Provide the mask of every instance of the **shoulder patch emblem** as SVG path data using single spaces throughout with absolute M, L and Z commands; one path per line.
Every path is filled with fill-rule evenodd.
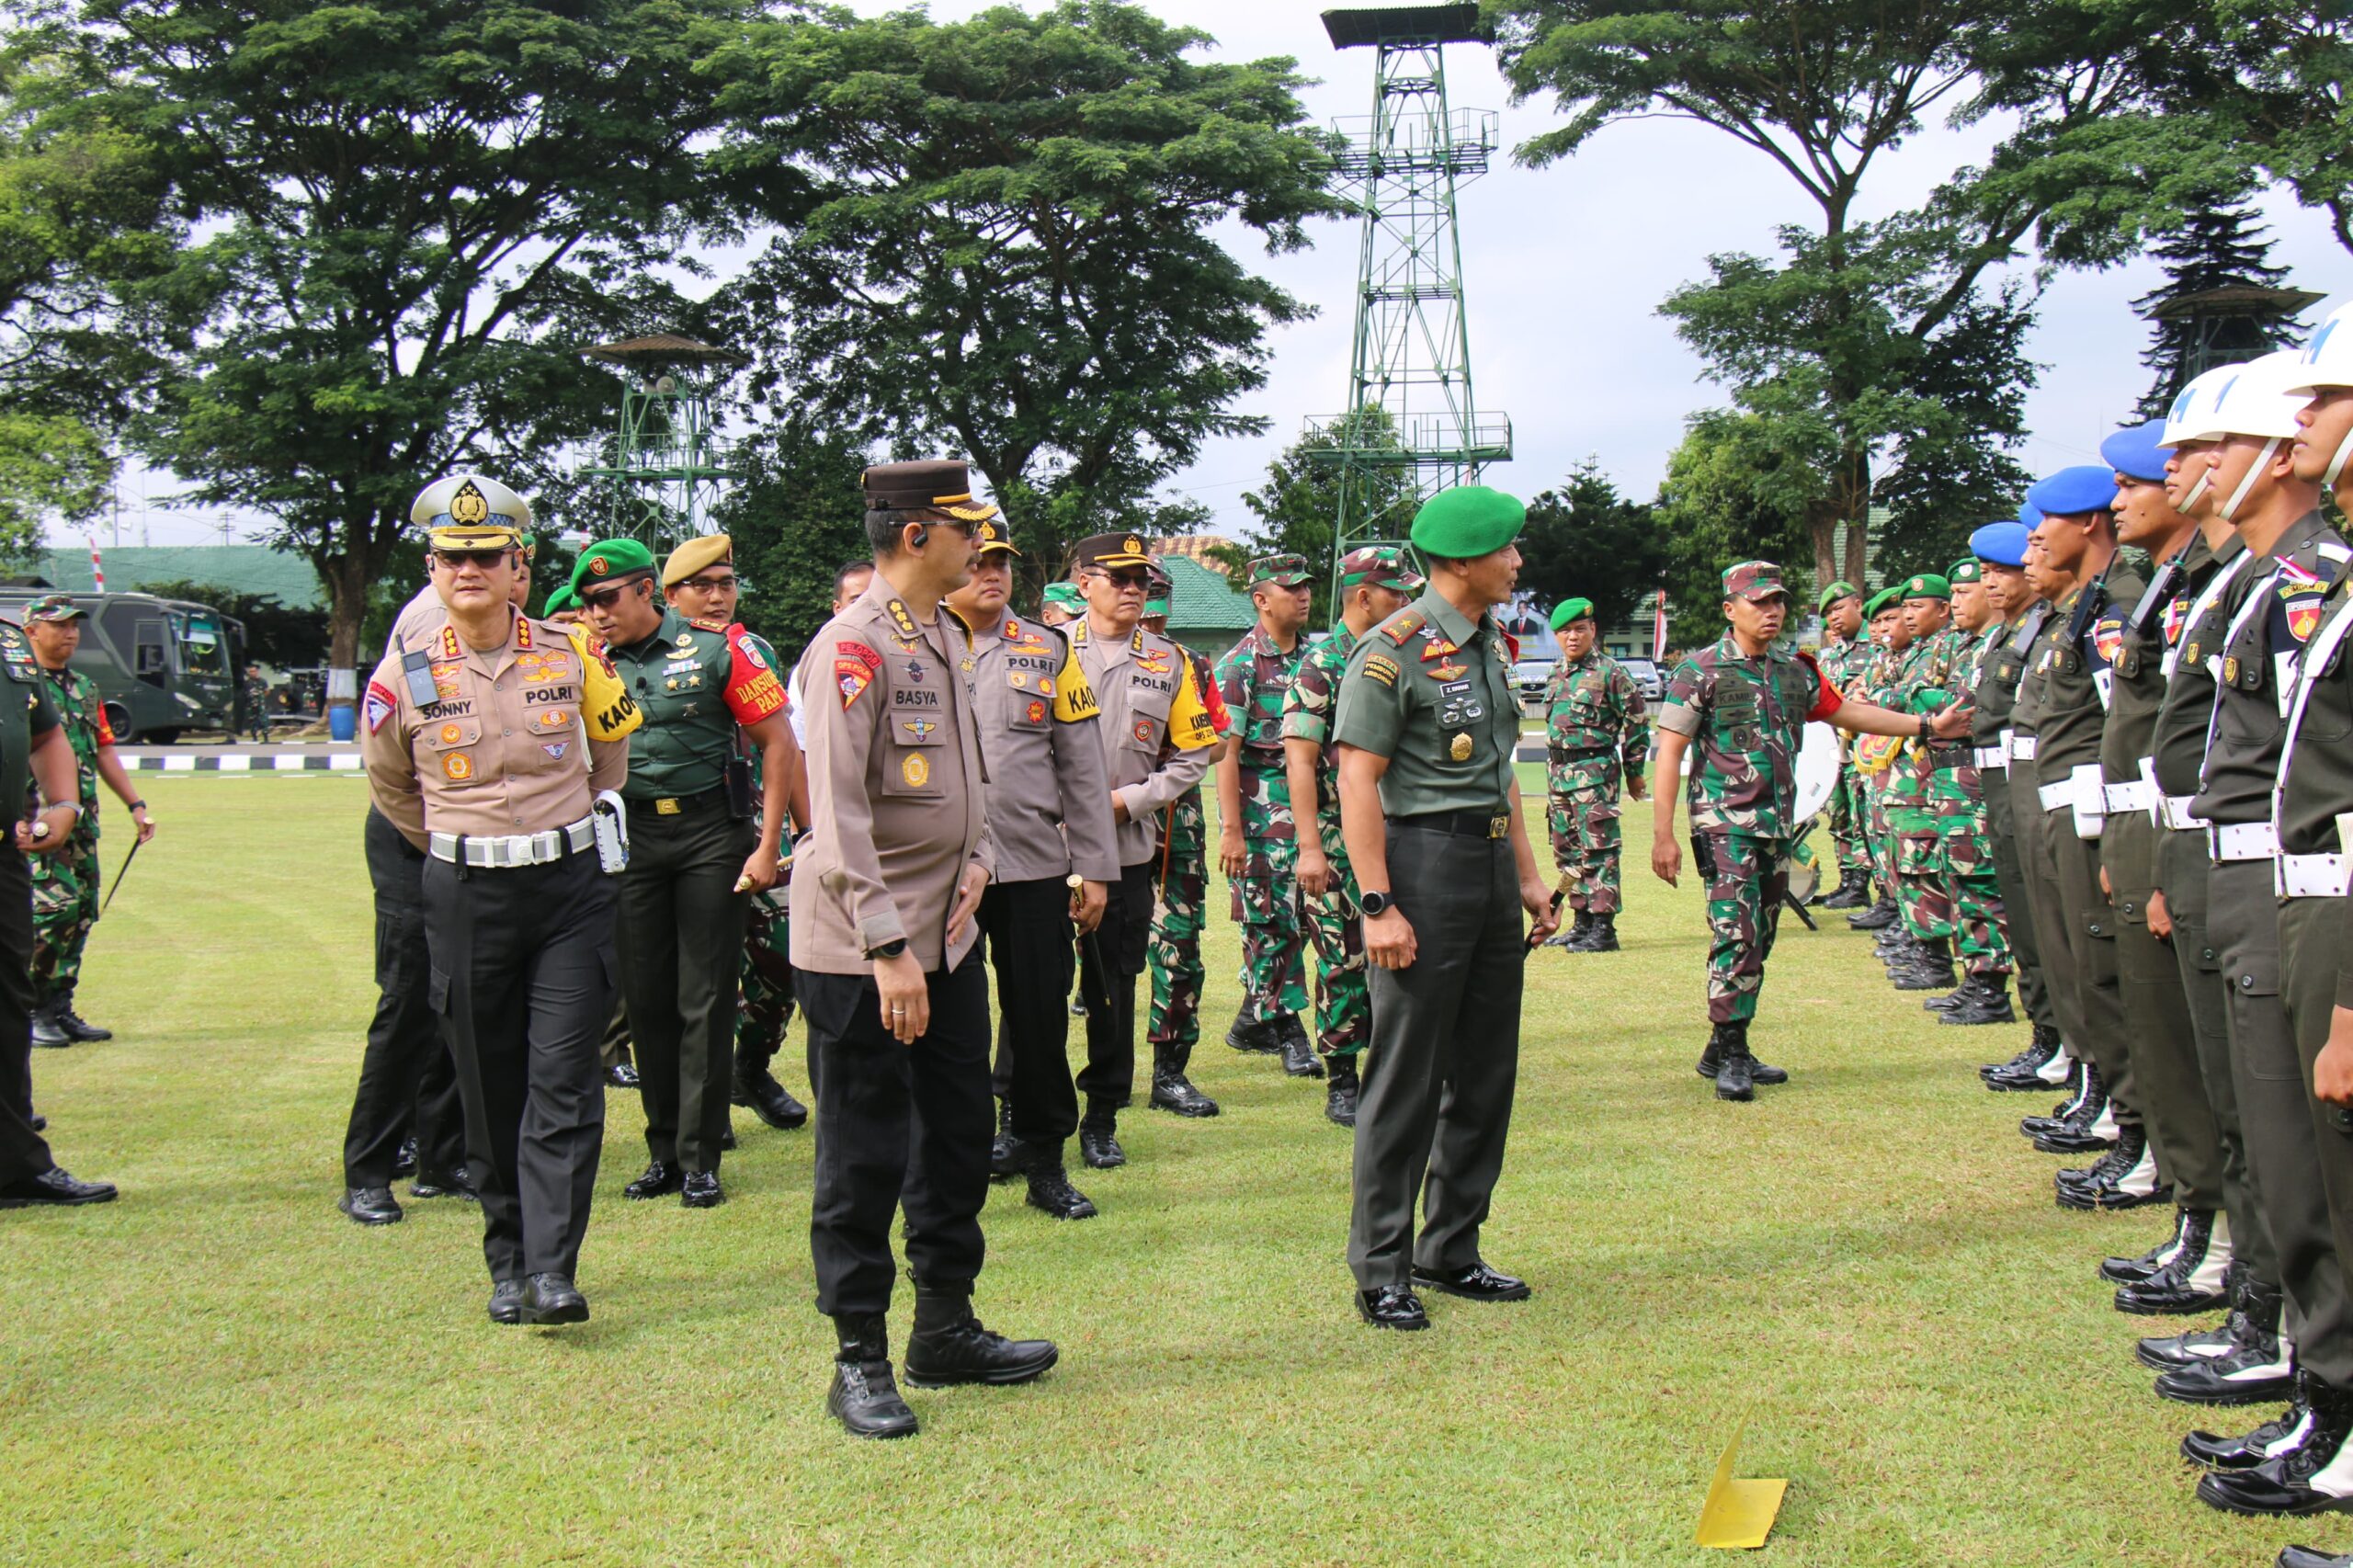
M 1381 629 L 1381 634 L 1394 644 L 1401 646 L 1422 628 L 1425 619 L 1421 612 L 1409 609 L 1395 617 Z

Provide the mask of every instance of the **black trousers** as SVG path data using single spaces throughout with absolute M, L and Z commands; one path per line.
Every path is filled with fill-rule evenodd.
M 2347 911 L 2344 898 L 2302 897 L 2280 901 L 2279 921 L 2282 949 L 2282 1000 L 2294 1035 L 2306 1107 L 2313 1124 L 2316 1181 L 2325 1200 L 2341 1293 L 2353 1301 L 2353 1113 L 2311 1096 L 2315 1059 L 2328 1041 Z M 2319 1371 L 2326 1365 L 2343 1366 L 2345 1358 L 2322 1355 L 2305 1362 Z
M 34 1002 L 29 970 L 33 940 L 29 868 L 11 835 L 0 844 L 0 1181 L 14 1181 L 48 1172 L 56 1163 L 44 1139 L 32 1129 L 30 1011 Z
M 2055 1032 L 2060 1028 L 2045 985 L 2021 853 L 2013 798 L 2006 770 L 1982 773 L 1983 790 L 1998 888 L 2004 903 L 2003 934 L 2010 950 L 2018 997 L 2031 1021 Z
M 418 1142 L 420 1173 L 447 1174 L 465 1157 L 465 1127 L 454 1062 L 437 1022 L 429 995 L 430 963 L 426 949 L 422 879 L 426 858 L 371 806 L 364 821 L 363 847 L 374 895 L 377 998 L 347 1126 L 344 1156 L 346 1185 L 354 1187 L 388 1187 L 399 1145 L 413 1128 Z
M 1097 932 L 1081 957 L 1081 996 L 1086 1006 L 1087 1064 L 1077 1074 L 1076 1089 L 1086 1096 L 1090 1109 L 1118 1109 L 1131 1103 L 1134 1079 L 1137 980 L 1144 971 L 1155 896 L 1153 860 L 1123 867 L 1119 881 L 1108 884 L 1106 911 Z
M 1416 958 L 1406 970 L 1370 970 L 1371 1034 L 1364 1052 L 1354 1150 L 1353 1197 L 1347 1257 L 1360 1290 L 1407 1283 L 1410 1265 L 1450 1270 L 1479 1259 L 1479 1236 L 1502 1165 L 1515 1091 L 1526 949 L 1511 842 L 1451 835 L 1405 818 L 1387 824 L 1390 890 L 1416 933 Z M 1418 1241 L 1413 1228 L 1417 1198 L 1425 1219 Z
M 809 1073 L 817 1108 L 811 1236 L 820 1312 L 831 1315 L 882 1312 L 891 1303 L 894 1274 L 889 1234 L 894 1211 L 904 1209 L 909 1270 L 925 1284 L 969 1283 L 980 1273 L 985 1250 L 979 1217 L 986 1197 L 993 1117 L 990 1096 L 988 990 L 983 964 L 971 955 L 957 970 L 927 975 L 931 1027 L 909 1047 L 883 1028 L 872 975 L 795 971 L 795 988 L 808 1028 Z
M 2193 1017 L 2173 948 L 2150 931 L 2147 921 L 2150 874 L 2161 852 L 2163 830 L 2140 814 L 2128 812 L 2108 816 L 2100 843 L 2102 862 L 2109 869 L 2120 1005 L 2129 1034 L 2133 1076 L 2141 1111 L 2162 1177 L 2175 1187 L 2177 1206 L 2212 1210 L 2227 1206 L 2222 1139 L 2201 1071 Z
M 432 999 L 455 1059 L 467 1126 L 468 1161 L 483 1201 L 485 1260 L 494 1281 L 544 1272 L 575 1275 L 601 1149 L 604 1118 L 604 1083 L 597 1050 L 614 996 L 612 892 L 591 850 L 540 866 L 485 871 L 428 858 L 423 877 Z
M 714 790 L 673 817 L 656 814 L 650 802 L 630 802 L 630 864 L 619 880 L 619 946 L 622 985 L 647 1123 L 646 1137 L 652 1159 L 696 1172 L 715 1172 L 721 1167 L 721 1142 L 727 1129 L 741 960 L 749 897 L 733 890 L 757 838 L 752 824 L 728 816 L 722 793 Z
M 1078 1119 L 1074 1085 L 1067 1056 L 1069 1015 L 1065 1004 L 1075 966 L 1074 928 L 1069 914 L 1070 890 L 1060 878 L 988 885 L 978 914 L 989 961 L 995 971 L 999 1024 L 994 1087 L 1007 1101 L 1012 1132 L 1023 1141 L 1059 1145 L 1075 1131 Z

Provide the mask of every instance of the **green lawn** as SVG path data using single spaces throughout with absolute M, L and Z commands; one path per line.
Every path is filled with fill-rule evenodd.
M 1622 955 L 1532 960 L 1514 1144 L 1484 1244 L 1492 1261 L 1533 1280 L 1533 1301 L 1494 1309 L 1433 1298 L 1434 1332 L 1393 1336 L 1358 1325 L 1343 1259 L 1349 1140 L 1320 1119 L 1321 1093 L 1217 1043 L 1233 1002 L 1234 928 L 1213 925 L 1210 1027 L 1196 1074 L 1226 1114 L 1198 1125 L 1137 1110 L 1122 1123 L 1130 1166 L 1080 1177 L 1102 1218 L 1061 1226 L 995 1190 L 978 1307 L 994 1327 L 1058 1339 L 1062 1366 L 1031 1388 L 917 1392 L 918 1440 L 861 1447 L 823 1416 L 830 1328 L 814 1312 L 806 1233 L 811 1140 L 739 1119 L 726 1207 L 706 1214 L 617 1198 L 644 1157 L 637 1106 L 618 1095 L 582 1276 L 595 1321 L 558 1333 L 490 1326 L 474 1210 L 415 1203 L 405 1224 L 366 1232 L 335 1213 L 342 1128 L 372 988 L 358 780 L 207 778 L 152 780 L 161 828 L 96 937 L 82 1010 L 119 1031 L 113 1044 L 36 1055 L 37 1093 L 65 1165 L 125 1190 L 101 1210 L 0 1215 L 1 1562 L 1672 1562 L 1703 1559 L 1688 1542 L 1717 1446 L 1739 1412 L 1754 1407 L 1743 1472 L 1791 1480 L 1770 1559 L 1781 1564 L 2256 1564 L 2289 1540 L 2353 1542 L 2353 1521 L 2264 1526 L 2204 1509 L 2173 1446 L 2189 1425 L 2239 1428 L 2265 1413 L 2200 1412 L 2155 1400 L 2093 1265 L 2154 1241 L 2160 1218 L 2065 1213 L 2012 1124 L 2044 1101 L 1984 1092 L 1972 1068 L 2017 1049 L 2023 1029 L 1946 1029 L 1883 986 L 1859 937 L 1786 926 L 1755 1041 L 1796 1079 L 1746 1108 L 1718 1105 L 1689 1066 L 1703 1040 L 1699 895 L 1634 873 Z

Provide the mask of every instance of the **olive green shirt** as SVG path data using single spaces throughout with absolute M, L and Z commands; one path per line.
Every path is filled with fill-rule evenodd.
M 1520 719 L 1507 638 L 1490 616 L 1473 625 L 1433 588 L 1370 632 L 1351 653 L 1343 681 L 1333 740 L 1390 760 L 1379 788 L 1384 813 L 1392 819 L 1441 812 L 1502 813 L 1509 798 Z
M 630 737 L 630 768 L 621 794 L 631 801 L 698 795 L 720 787 L 736 742 L 737 719 L 726 697 L 733 654 L 727 631 L 699 626 L 668 608 L 656 632 L 628 648 L 611 644 L 606 650 L 645 717 L 642 726 Z
M 11 699 L 6 717 L 0 719 L 0 798 L 21 802 L 30 799 L 29 755 L 32 740 L 58 727 L 61 722 L 26 635 L 19 627 L 0 622 L 0 676 L 20 692 L 24 705 L 19 709 Z

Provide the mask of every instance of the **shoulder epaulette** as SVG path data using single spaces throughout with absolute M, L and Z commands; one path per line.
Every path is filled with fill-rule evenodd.
M 1426 619 L 1422 612 L 1409 608 L 1400 612 L 1382 626 L 1381 633 L 1394 644 L 1401 646 L 1423 626 Z

